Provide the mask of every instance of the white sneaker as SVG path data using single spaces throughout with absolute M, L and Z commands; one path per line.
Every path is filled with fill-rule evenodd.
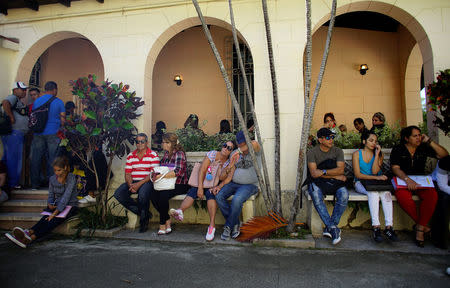
M 182 222 L 184 218 L 183 211 L 180 209 L 173 209 L 173 208 L 169 210 L 169 215 L 170 215 L 176 219 L 177 220 L 181 222 Z
M 93 197 L 89 195 L 86 196 L 78 201 L 81 204 L 94 203 L 96 202 L 96 198 Z
M 6 233 L 5 236 L 11 241 L 17 245 L 22 248 L 27 248 L 26 244 L 24 243 L 23 243 L 17 239 L 12 235 L 8 233 Z
M 205 237 L 207 241 L 212 241 L 214 239 L 215 235 L 215 229 L 216 231 L 215 227 L 209 226 L 208 225 L 208 229 L 207 232 L 206 237 Z

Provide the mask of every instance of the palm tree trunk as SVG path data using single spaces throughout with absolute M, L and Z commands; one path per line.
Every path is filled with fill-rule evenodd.
M 234 18 L 234 14 L 232 6 L 232 1 L 228 0 L 229 4 L 230 16 L 231 21 L 233 38 L 236 49 L 239 65 L 242 75 L 244 82 L 245 92 L 247 96 L 250 106 L 250 108 L 254 122 L 256 136 L 260 141 L 262 138 L 260 133 L 259 124 L 256 115 L 251 91 L 246 76 L 245 69 L 240 50 Z M 264 150 L 262 143 L 261 146 L 261 157 L 265 183 L 266 183 L 266 188 L 268 192 L 268 197 L 271 203 L 273 203 L 272 193 L 271 189 L 270 182 Z M 275 210 L 277 207 L 271 207 L 271 210 Z
M 273 101 L 274 111 L 275 145 L 275 206 L 275 210 L 282 215 L 281 195 L 280 170 L 280 129 L 279 110 L 279 106 L 277 86 L 277 81 L 276 77 L 274 60 L 273 55 L 273 51 L 269 18 L 267 9 L 267 5 L 266 0 L 262 0 L 262 4 L 264 19 L 266 35 L 268 49 L 270 69 L 271 73 L 272 85 Z
M 326 42 L 321 64 L 320 70 L 311 104 L 309 104 L 309 97 L 310 91 L 306 91 L 310 89 L 310 84 L 311 78 L 310 67 L 307 66 L 306 76 L 305 90 L 305 101 L 304 114 L 302 126 L 302 136 L 299 151 L 299 158 L 297 172 L 296 186 L 293 204 L 291 207 L 291 212 L 287 229 L 288 231 L 293 232 L 295 225 L 295 219 L 297 215 L 299 206 L 299 202 L 301 195 L 302 186 L 305 170 L 305 152 L 312 120 L 314 113 L 315 106 L 322 82 L 328 56 L 332 33 L 334 25 L 336 13 L 337 0 L 333 0 L 330 19 L 330 23 L 328 29 Z M 307 42 L 311 40 L 311 16 L 311 5 L 310 0 L 306 0 L 307 26 Z M 311 52 L 311 48 L 308 52 L 308 44 L 307 46 L 307 54 Z M 308 61 L 306 65 L 311 65 Z M 311 56 L 308 54 L 307 59 Z
M 229 78 L 218 51 L 213 40 L 210 32 L 207 26 L 200 8 L 198 4 L 197 0 L 192 0 L 203 28 L 205 34 L 218 64 L 226 85 L 228 93 L 232 101 L 233 106 L 237 114 L 240 124 L 243 128 L 244 135 L 247 143 L 251 143 L 247 128 L 238 103 L 234 94 Z M 260 188 L 265 201 L 266 207 L 268 209 L 274 205 L 269 201 L 267 187 L 262 176 L 257 160 L 253 145 L 247 145 L 248 147 L 257 176 Z

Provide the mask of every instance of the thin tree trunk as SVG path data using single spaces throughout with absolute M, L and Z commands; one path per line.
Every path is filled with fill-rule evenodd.
M 108 213 L 108 204 L 107 206 L 108 200 L 108 194 L 110 183 L 112 163 L 114 158 L 114 154 L 109 157 L 109 161 L 107 167 L 107 171 L 105 185 L 103 193 L 101 193 L 102 197 L 102 215 L 103 223 L 107 224 L 106 223 L 106 217 Z
M 308 138 L 315 106 L 322 82 L 328 56 L 332 33 L 334 25 L 336 13 L 337 0 L 333 0 L 330 19 L 330 23 L 328 29 L 326 42 L 321 64 L 320 70 L 311 104 L 305 100 L 304 116 L 302 126 L 302 137 L 300 143 L 299 154 L 299 158 L 297 170 L 296 188 L 294 194 L 294 199 L 293 204 L 291 207 L 291 212 L 287 229 L 288 231 L 293 232 L 295 225 L 295 219 L 297 215 L 299 206 L 299 201 L 302 196 L 301 189 L 302 191 L 302 183 L 305 170 L 305 155 Z M 310 0 L 306 0 L 307 23 L 307 42 L 310 41 L 311 33 L 310 25 L 311 5 Z M 310 91 L 307 91 L 305 86 L 305 98 L 309 96 Z M 306 80 L 306 82 L 310 81 L 310 70 L 308 70 L 309 76 Z M 310 89 L 309 84 L 307 89 Z
M 249 102 L 252 115 L 254 121 L 255 131 L 257 138 L 261 141 L 262 138 L 260 133 L 259 124 L 256 115 L 251 91 L 246 77 L 245 68 L 239 46 L 239 42 L 237 37 L 237 33 L 234 18 L 234 14 L 232 6 L 232 1 L 228 0 L 229 3 L 230 17 L 232 27 L 232 31 L 234 43 L 235 46 L 241 72 L 244 82 L 245 92 Z M 272 193 L 271 189 L 270 182 L 265 155 L 264 148 L 261 142 L 261 157 L 265 183 L 266 183 L 266 188 L 268 192 L 268 197 L 271 203 L 273 203 Z M 271 210 L 275 210 L 277 207 L 271 207 Z
M 203 29 L 220 69 L 223 77 L 230 97 L 232 101 L 233 105 L 238 117 L 240 124 L 243 128 L 244 134 L 251 158 L 257 174 L 259 185 L 265 201 L 266 207 L 268 203 L 269 205 L 265 208 L 269 209 L 273 206 L 268 197 L 268 192 L 258 164 L 256 156 L 251 140 L 249 136 L 247 127 L 242 115 L 240 108 L 233 91 L 229 78 L 218 51 L 213 40 L 210 32 L 207 26 L 200 8 L 198 4 L 197 0 L 192 0 L 198 14 L 200 20 L 202 24 Z
M 275 198 L 276 200 L 275 205 L 276 211 L 282 215 L 281 194 L 280 171 L 280 129 L 279 110 L 279 106 L 277 86 L 277 81 L 276 77 L 272 43 L 270 27 L 270 23 L 268 13 L 266 0 L 262 0 L 262 4 L 264 19 L 266 35 L 268 49 L 270 69 L 271 73 L 274 113 L 275 143 Z

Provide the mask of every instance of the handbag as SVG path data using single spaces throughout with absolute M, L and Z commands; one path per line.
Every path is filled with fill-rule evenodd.
M 394 188 L 391 182 L 391 180 L 377 180 L 361 179 L 360 181 L 367 191 L 387 191 L 394 192 Z
M 203 188 L 207 188 L 208 189 L 217 186 L 222 169 L 222 165 L 220 163 L 215 161 L 208 167 L 207 174 L 209 174 L 212 176 L 207 178 L 205 174 L 205 178 L 203 182 Z M 196 162 L 198 163 L 195 163 L 193 168 L 189 179 L 188 184 L 193 187 L 198 187 L 198 178 L 202 164 L 203 163 Z M 210 177 L 210 180 L 206 179 Z
M 165 166 L 157 166 L 159 167 L 154 167 L 154 172 L 162 174 L 161 175 L 161 177 L 154 181 L 153 184 L 154 189 L 158 191 L 165 190 L 171 190 L 175 189 L 176 177 L 170 178 L 166 178 L 165 176 L 171 171 L 169 167 Z

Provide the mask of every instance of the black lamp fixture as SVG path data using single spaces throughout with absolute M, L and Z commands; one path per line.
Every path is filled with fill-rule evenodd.
M 368 69 L 369 71 L 368 65 L 366 64 L 361 64 L 359 67 L 359 71 L 361 75 L 365 75 L 367 71 Z
M 177 86 L 180 86 L 181 85 L 183 80 L 181 75 L 178 75 L 178 74 L 174 76 L 174 81 L 176 82 Z

